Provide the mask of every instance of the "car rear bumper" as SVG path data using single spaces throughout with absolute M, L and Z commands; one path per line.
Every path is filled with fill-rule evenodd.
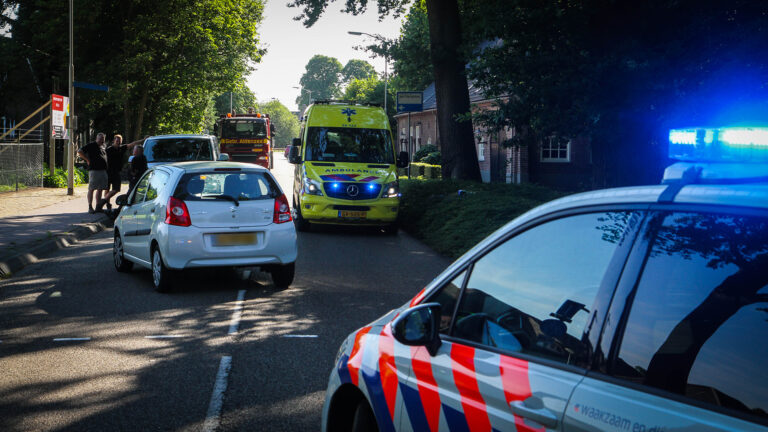
M 300 197 L 301 214 L 304 219 L 314 223 L 320 223 L 350 225 L 377 225 L 393 223 L 397 220 L 399 205 L 399 198 L 382 198 L 374 200 L 363 200 L 357 201 L 343 200 L 306 194 Z M 364 217 L 341 217 L 348 212 L 365 212 Z
M 206 228 L 170 226 L 158 233 L 158 242 L 167 267 L 175 269 L 229 266 L 254 266 L 272 264 L 288 264 L 296 261 L 297 255 L 296 231 L 292 223 L 282 223 L 263 226 L 231 228 Z M 213 238 L 218 234 L 243 234 L 255 232 L 256 244 L 228 246 L 216 246 Z

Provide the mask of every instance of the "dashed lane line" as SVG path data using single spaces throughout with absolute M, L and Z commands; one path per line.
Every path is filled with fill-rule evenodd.
M 53 341 L 56 342 L 80 341 L 89 341 L 92 339 L 89 337 L 74 337 L 70 338 L 54 338 Z
M 244 298 L 246 290 L 239 290 L 238 295 L 237 301 L 234 308 L 232 317 L 228 333 L 228 335 L 233 335 L 237 334 L 242 314 Z
M 318 335 L 304 334 L 306 335 L 298 334 L 289 334 L 285 335 L 282 335 L 283 338 L 318 338 Z
M 231 356 L 223 356 L 221 359 L 209 405 L 205 421 L 203 425 L 203 432 L 213 432 L 219 427 L 221 414 L 223 403 L 223 397 L 227 387 L 228 379 L 228 375 L 231 368 Z

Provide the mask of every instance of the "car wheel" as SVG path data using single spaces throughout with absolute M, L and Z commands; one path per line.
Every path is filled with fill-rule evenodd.
M 310 230 L 310 223 L 304 219 L 301 213 L 301 208 L 294 202 L 295 215 L 294 220 L 295 226 L 297 230 L 301 232 L 305 232 Z
M 157 292 L 169 292 L 172 286 L 174 276 L 173 271 L 169 269 L 164 265 L 160 251 L 155 247 L 152 252 L 152 261 L 151 265 L 153 281 L 153 284 Z
M 122 241 L 121 237 L 119 233 L 115 233 L 113 247 L 113 259 L 116 270 L 120 272 L 127 272 L 131 270 L 133 266 L 133 263 L 125 259 L 124 254 L 124 250 Z
M 273 282 L 276 287 L 282 289 L 287 288 L 293 281 L 295 273 L 295 263 L 292 263 L 284 265 L 277 265 L 269 269 L 272 276 Z
M 352 422 L 351 432 L 377 432 L 378 429 L 373 411 L 365 400 L 361 400 L 358 404 L 355 410 Z
M 387 235 L 394 236 L 398 234 L 399 229 L 399 225 L 395 222 L 396 223 L 389 224 L 382 227 L 382 229 L 385 235 Z

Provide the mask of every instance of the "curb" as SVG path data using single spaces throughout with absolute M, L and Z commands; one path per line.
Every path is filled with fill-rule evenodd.
M 93 222 L 78 224 L 70 231 L 62 234 L 58 234 L 35 245 L 26 251 L 4 257 L 0 257 L 0 278 L 6 278 L 17 272 L 28 265 L 36 263 L 42 258 L 51 254 L 56 251 L 66 248 L 92 235 L 105 230 L 107 228 L 112 226 L 112 221 L 107 215 L 103 215 L 100 219 Z

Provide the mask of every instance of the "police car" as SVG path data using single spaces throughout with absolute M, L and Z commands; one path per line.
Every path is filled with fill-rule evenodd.
M 710 431 L 768 431 L 768 225 L 768 128 L 686 128 L 670 132 L 670 157 L 679 161 L 667 169 L 661 185 L 612 189 L 574 195 L 537 207 L 498 230 L 455 262 L 407 304 L 348 336 L 341 346 L 328 385 L 322 419 L 323 431 L 631 431 L 635 432 Z

